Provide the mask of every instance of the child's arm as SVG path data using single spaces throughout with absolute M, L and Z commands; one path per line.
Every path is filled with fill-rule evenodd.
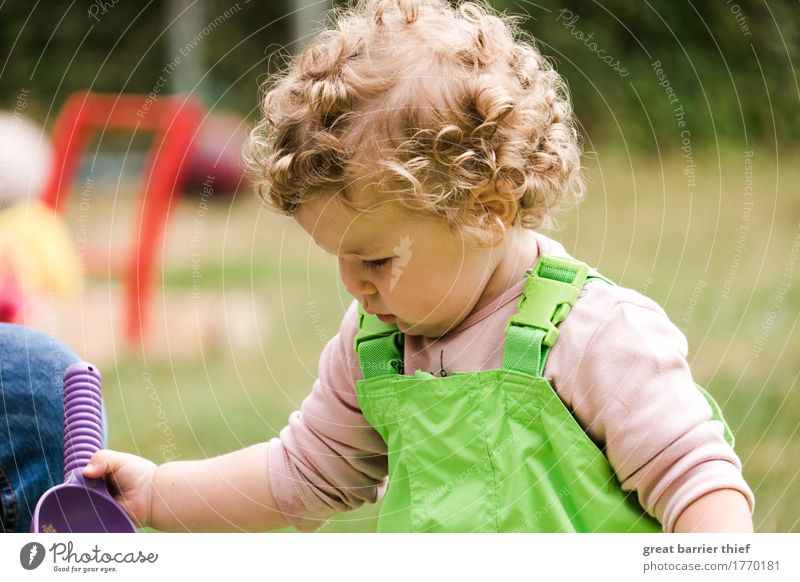
M 719 489 L 711 492 L 701 497 L 692 503 L 681 513 L 676 522 L 673 531 L 677 533 L 702 532 L 742 532 L 753 533 L 753 526 L 749 506 L 743 494 L 737 490 L 727 489 Z
M 339 333 L 327 343 L 320 359 L 320 372 L 310 395 L 305 398 L 299 410 L 292 413 L 278 436 L 265 443 L 209 460 L 172 462 L 159 466 L 137 456 L 105 450 L 97 453 L 92 460 L 98 467 L 85 469 L 86 476 L 97 477 L 108 472 L 122 491 L 116 498 L 137 523 L 166 531 L 266 531 L 291 525 L 301 531 L 315 531 L 332 515 L 357 508 L 366 502 L 375 502 L 388 469 L 386 445 L 382 437 L 363 417 L 354 388 L 355 381 L 361 378 L 360 366 L 352 348 L 358 327 L 358 302 L 354 299 L 341 323 Z
M 544 372 L 555 377 L 555 386 L 564 400 L 572 405 L 576 416 L 596 442 L 601 443 L 624 491 L 636 491 L 640 506 L 660 521 L 665 531 L 714 530 L 750 531 L 752 527 L 748 513 L 754 502 L 752 492 L 742 476 L 740 459 L 725 439 L 723 424 L 712 420 L 712 409 L 695 384 L 687 358 L 688 344 L 686 337 L 657 304 L 633 290 L 589 282 L 585 292 L 563 324 L 561 334 L 548 359 Z M 720 523 L 720 511 L 730 512 L 728 523 Z M 573 354 L 579 354 L 579 364 L 575 366 Z M 683 515 L 679 530 L 675 522 Z
M 164 531 L 266 531 L 285 527 L 289 525 L 277 507 L 271 493 L 268 475 L 267 456 L 268 443 L 261 443 L 238 451 L 207 460 L 170 462 L 159 466 L 138 456 L 106 450 L 98 451 L 84 470 L 85 476 L 97 478 L 107 473 L 120 491 L 115 497 L 136 522 Z

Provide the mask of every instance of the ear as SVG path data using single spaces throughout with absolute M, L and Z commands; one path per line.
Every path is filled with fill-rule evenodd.
M 503 186 L 498 181 L 498 187 L 494 189 L 491 185 L 475 190 L 472 194 L 469 204 L 470 212 L 476 215 L 481 214 L 489 214 L 488 223 L 496 228 L 499 233 L 494 233 L 496 237 L 500 234 L 497 241 L 498 245 L 504 238 L 505 233 L 512 225 L 518 211 L 517 202 Z

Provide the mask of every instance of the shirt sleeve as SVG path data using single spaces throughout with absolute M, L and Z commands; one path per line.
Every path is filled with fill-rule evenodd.
M 358 508 L 365 502 L 376 502 L 378 489 L 388 472 L 386 446 L 381 436 L 365 419 L 360 409 L 354 389 L 355 381 L 361 378 L 361 371 L 352 346 L 356 331 L 357 305 L 353 302 L 344 317 L 339 333 L 327 343 L 320 358 L 318 379 L 298 410 L 291 413 L 287 425 L 269 444 L 269 477 L 273 497 L 279 509 L 293 526 L 302 531 L 314 531 L 323 525 L 334 514 Z
M 558 391 L 592 439 L 603 447 L 624 491 L 635 491 L 643 508 L 661 522 L 665 532 L 671 532 L 680 513 L 693 502 L 709 492 L 720 489 L 735 489 L 743 494 L 752 512 L 755 497 L 743 478 L 740 459 L 723 438 L 724 428 L 721 422 L 712 419 L 711 407 L 694 383 L 686 358 L 688 350 L 686 338 L 656 303 L 630 290 L 630 298 L 608 303 L 605 299 L 587 299 L 581 309 L 592 313 L 596 326 L 586 326 L 573 322 L 567 343 L 579 350 L 580 358 L 568 370 L 563 350 L 554 368 L 560 376 Z M 595 291 L 595 298 L 610 291 Z M 580 311 L 576 302 L 574 316 Z

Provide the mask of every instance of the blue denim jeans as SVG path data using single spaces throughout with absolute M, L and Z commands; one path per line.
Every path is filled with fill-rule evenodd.
M 0 532 L 29 532 L 31 516 L 41 495 L 52 486 L 63 482 L 63 373 L 66 368 L 79 360 L 75 354 L 56 339 L 41 332 L 18 326 L 0 323 Z

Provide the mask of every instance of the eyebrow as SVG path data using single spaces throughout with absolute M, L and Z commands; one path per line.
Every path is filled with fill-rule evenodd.
M 352 248 L 346 251 L 342 251 L 344 255 L 345 254 L 351 254 L 362 255 L 367 254 L 367 253 L 371 247 L 364 248 L 360 245 L 358 245 L 354 248 Z

